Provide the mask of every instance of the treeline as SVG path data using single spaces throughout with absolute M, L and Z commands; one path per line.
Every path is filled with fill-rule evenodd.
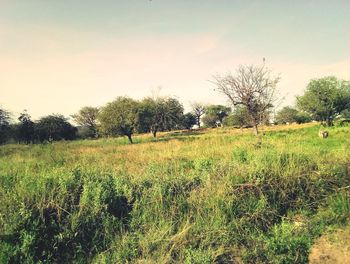
M 136 133 L 152 133 L 155 138 L 158 132 L 192 128 L 198 121 L 193 113 L 184 113 L 184 106 L 175 98 L 168 97 L 150 98 L 144 98 L 141 102 L 128 97 L 117 97 L 115 100 L 100 108 L 87 106 L 82 108 L 79 112 L 71 116 L 78 126 L 73 126 L 64 115 L 56 114 L 45 116 L 34 122 L 26 110 L 17 118 L 18 122 L 13 122 L 11 118 L 11 114 L 7 111 L 0 109 L 0 143 L 12 142 L 25 143 L 40 143 L 61 140 L 70 140 L 80 138 L 95 138 L 107 136 L 127 136 L 132 144 L 132 135 Z
M 58 114 L 45 116 L 33 122 L 30 115 L 25 111 L 17 118 L 17 122 L 12 122 L 11 113 L 0 108 L 0 145 L 7 142 L 30 143 L 40 143 L 61 140 L 71 140 L 79 138 L 95 138 L 109 136 L 126 136 L 132 144 L 132 135 L 136 133 L 152 133 L 155 138 L 158 132 L 192 128 L 229 126 L 241 128 L 252 127 L 257 135 L 257 126 L 262 124 L 269 125 L 274 124 L 303 123 L 313 121 L 320 121 L 330 127 L 336 119 L 341 119 L 344 123 L 350 116 L 350 82 L 332 77 L 311 80 L 303 95 L 297 97 L 296 106 L 287 106 L 275 113 L 271 98 L 275 92 L 274 86 L 278 79 L 268 84 L 269 78 L 263 79 L 262 70 L 266 70 L 264 65 L 261 69 L 249 67 L 240 67 L 237 76 L 217 77 L 216 82 L 219 91 L 223 92 L 232 101 L 233 107 L 221 105 L 208 105 L 201 103 L 192 103 L 190 112 L 184 113 L 184 105 L 175 98 L 169 97 L 145 98 L 139 101 L 128 97 L 118 97 L 113 101 L 100 108 L 87 106 L 71 117 L 78 126 L 73 126 L 66 117 Z M 242 78 L 246 78 L 249 82 L 238 83 Z M 254 87 L 258 78 L 262 80 L 260 84 Z

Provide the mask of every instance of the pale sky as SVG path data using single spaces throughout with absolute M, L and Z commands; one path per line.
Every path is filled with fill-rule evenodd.
M 214 74 L 232 72 L 241 64 L 259 64 L 265 56 L 267 66 L 282 77 L 279 84 L 280 94 L 286 96 L 284 104 L 293 104 L 295 95 L 301 94 L 310 79 L 331 75 L 350 80 L 350 0 L 297 0 L 292 1 L 274 0 L 267 1 L 209 0 L 116 0 L 111 1 L 69 0 L 0 0 L 0 106 L 13 112 L 15 116 L 25 108 L 34 118 L 53 113 L 59 113 L 69 116 L 84 106 L 101 106 L 118 96 L 125 95 L 138 99 L 151 95 L 151 91 L 161 86 L 161 95 L 176 96 L 188 108 L 190 102 L 220 103 L 224 104 L 228 101 L 214 90 L 214 86 L 209 82 Z

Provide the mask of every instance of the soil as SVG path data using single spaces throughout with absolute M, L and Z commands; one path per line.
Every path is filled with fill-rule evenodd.
M 309 257 L 309 264 L 350 264 L 350 224 L 346 228 L 342 229 L 338 229 L 332 232 L 330 232 L 322 236 L 316 241 L 311 250 Z

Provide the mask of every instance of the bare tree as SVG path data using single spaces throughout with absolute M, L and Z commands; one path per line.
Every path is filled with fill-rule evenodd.
M 201 122 L 200 121 L 202 116 L 205 114 L 206 108 L 205 104 L 197 102 L 191 104 L 192 112 L 196 118 L 196 123 L 200 129 Z
M 276 77 L 271 76 L 271 71 L 263 64 L 262 66 L 246 65 L 240 66 L 237 70 L 235 75 L 230 74 L 224 75 L 226 76 L 215 75 L 213 83 L 217 86 L 216 90 L 227 96 L 234 106 L 242 105 L 246 107 L 252 123 L 254 134 L 258 135 L 258 124 L 260 123 L 262 115 L 272 108 L 276 100 L 276 86 L 280 79 L 278 76 Z

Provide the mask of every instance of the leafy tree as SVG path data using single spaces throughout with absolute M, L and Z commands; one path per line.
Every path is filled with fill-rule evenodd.
M 297 97 L 297 106 L 302 110 L 310 114 L 315 120 L 325 122 L 327 126 L 331 126 L 333 124 L 333 120 L 343 111 L 350 108 L 350 82 L 342 80 L 338 80 L 336 77 L 333 76 L 329 77 L 323 77 L 325 78 L 311 80 L 306 89 L 304 95 Z
M 140 133 L 148 133 L 152 131 L 153 127 L 153 125 L 156 121 L 156 116 L 158 112 L 159 108 L 155 99 L 148 97 L 142 100 L 139 104 L 137 116 L 137 131 Z
M 183 114 L 183 106 L 177 99 L 173 98 L 155 98 L 157 99 L 150 98 L 146 98 L 141 101 L 139 108 L 138 114 L 137 129 L 140 132 L 152 132 L 153 136 L 156 137 L 157 132 L 162 131 L 175 129 L 180 128 Z
M 241 106 L 237 106 L 233 111 L 225 120 L 225 125 L 237 127 L 241 128 L 251 126 L 251 122 L 250 117 L 246 108 L 247 107 Z
M 130 142 L 133 143 L 132 138 L 133 133 L 135 128 L 137 124 L 138 102 L 128 97 L 118 97 L 114 100 L 101 109 L 98 119 L 101 125 L 101 131 L 107 135 L 116 136 L 116 135 L 127 136 Z
M 182 126 L 186 129 L 191 129 L 195 124 L 199 124 L 197 123 L 198 121 L 197 117 L 193 114 L 189 112 L 184 115 L 183 114 L 182 122 Z
M 261 121 L 264 114 L 273 107 L 273 105 L 276 100 L 276 87 L 280 77 L 272 77 L 270 71 L 263 65 L 261 66 L 240 66 L 235 75 L 229 74 L 222 76 L 218 75 L 214 76 L 214 83 L 217 87 L 217 91 L 223 93 L 232 102 L 233 106 L 241 105 L 245 106 L 252 121 L 253 129 L 255 134 L 258 135 L 258 125 Z
M 299 113 L 298 110 L 292 107 L 288 106 L 287 106 L 278 111 L 278 112 L 276 116 L 276 120 L 275 121 L 280 124 L 283 124 L 296 122 L 298 114 Z
M 24 110 L 20 115 L 18 119 L 19 121 L 19 123 L 16 128 L 17 132 L 17 138 L 19 142 L 22 142 L 26 144 L 32 143 L 34 140 L 35 132 L 34 128 L 35 124 L 34 123 L 31 119 L 30 115 L 28 114 L 26 110 Z
M 201 117 L 205 114 L 206 106 L 204 104 L 200 103 L 196 102 L 198 103 L 194 103 L 190 106 L 192 107 L 192 112 L 196 118 L 196 123 L 200 129 L 201 123 Z
M 164 102 L 166 106 L 164 110 L 165 110 L 163 115 L 162 118 L 162 122 L 163 130 L 161 131 L 170 131 L 172 130 L 181 128 L 181 121 L 183 114 L 184 108 L 182 104 L 175 98 L 174 98 L 168 97 L 170 98 L 166 98 Z
M 299 124 L 303 123 L 310 122 L 312 119 L 310 115 L 302 111 L 299 111 L 293 107 L 287 106 L 278 111 L 278 112 L 275 119 L 275 122 L 279 124 L 293 123 L 295 122 Z
M 344 118 L 350 118 L 350 109 L 346 109 L 341 112 L 341 116 Z
M 86 107 L 81 108 L 77 114 L 72 115 L 73 118 L 76 123 L 83 127 L 85 127 L 89 130 L 84 133 L 87 137 L 96 137 L 98 136 L 97 129 L 97 119 L 99 112 L 99 108 L 86 106 Z
M 214 128 L 218 126 L 218 124 L 217 117 L 215 115 L 211 115 L 207 114 L 202 118 L 202 121 L 205 127 L 210 127 Z
M 215 127 L 222 126 L 223 124 L 224 118 L 228 116 L 231 110 L 230 108 L 222 105 L 208 105 L 206 109 L 206 113 L 203 119 L 204 124 L 208 127 Z
M 10 114 L 9 112 L 5 110 L 0 108 L 0 144 L 4 144 L 6 141 L 9 135 L 10 129 Z
M 310 115 L 304 112 L 300 111 L 299 111 L 297 115 L 295 120 L 297 124 L 300 124 L 310 122 L 312 121 L 312 119 Z
M 65 140 L 71 140 L 76 138 L 76 128 L 71 125 L 63 115 L 50 115 L 43 117 L 36 122 L 34 128 L 35 126 L 35 134 L 40 142 L 48 141 Z

